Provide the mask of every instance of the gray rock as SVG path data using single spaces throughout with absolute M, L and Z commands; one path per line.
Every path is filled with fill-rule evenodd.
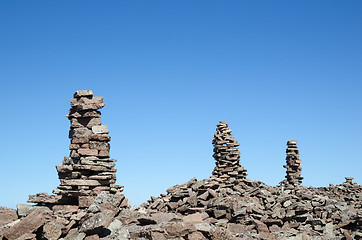
M 16 214 L 16 210 L 4 207 L 0 207 L 0 226 L 4 225 L 13 221 L 17 219 L 18 219 L 17 212 Z
M 196 230 L 204 233 L 211 234 L 216 231 L 217 228 L 214 226 L 208 223 L 205 222 L 196 224 L 195 225 Z
M 101 211 L 102 207 L 105 203 L 110 204 L 113 209 L 117 209 L 118 207 L 122 202 L 124 198 L 125 198 L 123 194 L 119 193 L 113 194 L 109 194 L 105 192 L 100 192 L 102 193 L 98 194 L 94 201 L 89 207 L 87 211 L 92 213 L 96 213 L 100 211 Z
M 58 240 L 62 233 L 62 228 L 63 226 L 61 224 L 53 222 L 47 222 L 43 227 L 43 231 L 42 235 L 44 239 L 49 240 Z
M 74 95 L 75 98 L 84 97 L 92 97 L 93 95 L 93 91 L 89 90 L 79 90 L 75 92 Z
M 78 230 L 76 229 L 71 229 L 68 233 L 66 237 L 65 236 L 64 240 L 83 240 L 86 236 L 86 234 L 82 232 L 78 232 Z
M 110 224 L 112 221 L 114 216 L 114 212 L 110 210 L 106 210 L 95 214 L 91 214 L 85 215 L 84 219 L 79 229 L 80 232 L 83 232 L 87 234 L 87 235 L 101 233 L 106 229 L 107 229 Z
M 327 239 L 333 239 L 335 236 L 334 231 L 333 233 L 334 228 L 333 223 L 327 223 L 324 228 L 324 234 Z
M 26 204 L 17 204 L 17 214 L 19 218 L 25 217 L 29 215 L 32 211 L 34 211 L 36 207 L 34 206 L 33 206 Z
M 51 212 L 45 210 L 41 208 L 38 208 L 35 210 L 25 218 L 21 219 L 21 221 L 8 229 L 6 231 L 4 235 L 8 240 L 14 240 L 28 233 L 32 233 L 47 222 L 51 220 L 52 219 Z
M 89 129 L 84 127 L 85 128 L 75 128 L 70 130 L 69 133 L 69 138 L 78 137 L 89 137 L 92 133 L 93 132 Z
M 109 132 L 107 125 L 103 125 L 99 126 L 93 126 L 92 128 L 92 132 L 95 134 L 108 134 Z
M 109 236 L 106 236 L 110 239 L 115 240 L 126 240 L 130 239 L 130 235 L 128 231 L 129 230 L 125 228 L 120 220 L 116 219 L 109 225 L 108 230 L 111 232 Z

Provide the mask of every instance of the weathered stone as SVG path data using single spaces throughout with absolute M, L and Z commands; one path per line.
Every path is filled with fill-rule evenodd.
M 183 221 L 188 222 L 190 222 L 194 224 L 201 223 L 202 223 L 203 220 L 201 214 L 199 213 L 193 213 L 195 214 L 191 214 L 183 217 Z
M 49 212 L 41 208 L 37 208 L 26 217 L 24 218 L 18 223 L 11 227 L 5 232 L 4 236 L 9 240 L 14 240 L 28 233 L 32 233 L 47 222 L 48 222 L 52 219 L 50 210 Z
M 130 235 L 128 230 L 126 229 L 128 228 L 123 227 L 123 225 L 121 221 L 115 218 L 109 226 L 108 229 L 111 233 L 109 234 L 108 238 L 112 240 L 126 240 L 130 239 Z
M 151 239 L 153 240 L 157 240 L 155 239 L 160 240 L 166 240 L 169 238 L 166 238 L 165 234 L 160 232 L 151 232 Z M 182 239 L 184 238 L 179 238 Z
M 78 232 L 78 229 L 71 229 L 67 235 L 64 239 L 65 240 L 83 240 L 86 236 L 87 235 L 83 232 Z
M 216 229 L 211 224 L 206 222 L 201 222 L 203 223 L 195 224 L 195 226 L 196 230 L 206 234 L 210 234 L 209 235 L 213 233 Z
M 113 220 L 114 215 L 115 213 L 114 212 L 109 210 L 107 210 L 94 214 L 90 214 L 86 215 L 82 221 L 82 223 L 79 229 L 80 232 L 84 232 L 88 235 L 93 234 L 100 233 L 106 229 L 110 224 Z
M 111 137 L 107 134 L 92 134 L 89 139 L 92 140 L 98 141 L 102 141 L 107 142 L 111 140 Z
M 93 91 L 89 90 L 79 90 L 75 92 L 74 95 L 75 98 L 86 97 L 92 97 L 93 95 Z
M 95 196 L 79 196 L 78 199 L 78 206 L 81 208 L 88 208 L 93 202 L 95 198 Z
M 83 240 L 99 240 L 100 238 L 97 234 L 93 234 L 95 235 L 88 236 Z
M 59 239 L 62 233 L 62 230 L 61 230 L 63 226 L 61 224 L 52 222 L 47 222 L 43 227 L 42 233 L 42 237 L 47 240 L 55 240 Z
M 89 145 L 90 149 L 105 150 L 109 151 L 109 147 L 110 148 L 108 143 L 104 142 L 92 141 L 90 141 Z
M 36 234 L 31 233 L 27 233 L 18 238 L 15 240 L 36 240 Z
M 27 216 L 38 207 L 35 206 L 33 206 L 26 204 L 17 204 L 17 213 L 19 218 L 25 217 Z
M 212 240 L 232 240 L 232 235 L 226 230 L 222 228 L 221 228 L 217 230 L 212 234 L 211 239 Z
M 101 125 L 101 119 L 99 118 L 71 118 L 71 128 L 75 128 L 88 127 L 86 128 L 90 127 L 97 126 Z
M 60 165 L 56 165 L 56 170 L 57 168 L 58 173 L 64 173 L 73 171 L 73 167 L 70 165 L 58 164 Z
M 192 223 L 186 222 L 170 222 L 165 225 L 162 227 L 166 230 L 167 236 L 168 238 L 179 237 L 185 236 L 190 233 L 195 231 L 196 230 L 194 225 Z
M 148 225 L 157 224 L 156 220 L 149 216 L 142 216 L 138 218 L 137 217 L 137 222 L 138 220 L 139 224 L 144 225 Z
M 99 181 L 95 180 L 89 180 L 75 179 L 71 179 L 67 180 L 61 179 L 61 183 L 64 185 L 77 186 L 98 186 L 102 185 Z
M 18 216 L 16 210 L 4 207 L 0 207 L 0 226 L 2 226 L 6 224 L 14 221 L 18 219 Z
M 259 237 L 262 239 L 270 239 L 270 233 L 268 228 L 267 225 L 262 222 L 258 220 L 254 220 L 254 223 L 256 227 L 259 234 Z
M 85 138 L 89 138 L 89 137 L 92 133 L 93 132 L 89 129 L 85 127 L 81 128 L 75 128 L 70 130 L 69 134 L 69 138 L 76 138 L 80 139 L 79 138 L 83 139 Z
M 109 152 L 108 150 L 100 150 L 98 154 L 99 157 L 109 158 L 110 157 Z
M 98 194 L 94 201 L 89 207 L 87 211 L 90 212 L 94 213 L 105 210 L 117 211 L 120 207 L 121 204 L 125 199 L 124 195 L 120 193 L 113 194 L 109 194 L 105 192 L 100 192 L 102 193 Z
M 39 193 L 35 195 L 29 195 L 29 198 L 27 202 L 34 203 L 42 203 L 55 204 L 59 204 L 66 203 L 70 200 L 68 198 L 57 195 L 49 195 L 46 193 Z
M 79 209 L 79 206 L 75 205 L 56 205 L 52 207 L 52 211 L 56 214 L 59 212 L 73 213 L 77 213 Z
M 95 134 L 108 134 L 109 132 L 107 125 L 103 125 L 99 126 L 93 126 L 92 129 L 92 133 Z
M 78 154 L 82 156 L 97 156 L 98 154 L 98 150 L 96 149 L 91 149 L 81 148 L 77 150 Z
M 187 236 L 187 239 L 189 240 L 207 240 L 207 238 L 200 232 L 194 232 L 190 234 Z

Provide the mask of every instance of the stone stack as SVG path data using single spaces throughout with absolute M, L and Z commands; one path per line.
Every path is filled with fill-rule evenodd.
M 240 145 L 237 141 L 231 134 L 232 131 L 229 128 L 227 122 L 221 122 L 221 121 L 217 124 L 217 128 L 212 142 L 214 147 L 214 152 L 213 156 L 216 162 L 216 167 L 214 168 L 213 175 L 217 177 L 230 180 L 234 179 L 238 180 L 245 179 L 247 174 L 245 168 L 240 165 L 240 153 L 238 147 Z
M 102 192 L 114 193 L 122 191 L 122 186 L 115 185 L 116 179 L 116 169 L 114 168 L 116 160 L 110 158 L 109 152 L 110 148 L 109 142 L 111 138 L 108 134 L 109 133 L 107 125 L 101 125 L 100 111 L 97 110 L 104 108 L 103 97 L 94 97 L 92 91 L 88 90 L 81 90 L 74 93 L 74 99 L 71 99 L 71 108 L 67 116 L 71 123 L 69 137 L 71 139 L 70 150 L 70 157 L 65 157 L 62 164 L 56 166 L 61 184 L 52 192 L 59 197 L 51 196 L 42 196 L 36 195 L 30 196 L 29 202 L 41 203 L 46 198 L 52 198 L 45 203 L 56 203 L 67 202 L 73 204 L 77 204 L 81 207 L 88 207 L 94 199 L 96 195 Z
M 286 162 L 287 164 L 282 166 L 287 169 L 286 174 L 287 172 L 286 178 L 286 182 L 289 184 L 293 185 L 300 184 L 302 181 L 303 177 L 301 177 L 301 172 L 302 168 L 300 166 L 301 161 L 299 158 L 299 151 L 297 145 L 297 140 L 290 140 L 287 142 L 287 146 L 286 155 L 287 153 Z

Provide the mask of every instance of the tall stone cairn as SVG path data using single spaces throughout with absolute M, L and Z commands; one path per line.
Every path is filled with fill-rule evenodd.
M 245 179 L 247 175 L 245 168 L 241 166 L 240 161 L 240 153 L 238 147 L 240 145 L 237 141 L 231 134 L 232 131 L 229 128 L 227 122 L 222 122 L 220 121 L 217 125 L 216 132 L 213 139 L 212 143 L 214 147 L 214 152 L 213 156 L 216 162 L 216 165 L 212 174 L 217 177 L 226 179 L 231 180 L 232 178 L 238 180 Z
M 287 153 L 286 161 L 286 165 L 282 166 L 287 169 L 286 174 L 286 182 L 289 184 L 293 185 L 300 184 L 302 181 L 303 177 L 301 177 L 301 172 L 302 168 L 300 166 L 301 161 L 299 158 L 299 151 L 297 145 L 297 140 L 290 140 L 286 142 L 288 143 L 287 144 L 286 155 Z
M 79 202 L 86 201 L 88 196 L 95 196 L 101 192 L 106 192 L 113 193 L 122 191 L 122 186 L 115 185 L 116 179 L 115 159 L 111 159 L 109 154 L 110 148 L 110 138 L 107 125 L 101 125 L 100 111 L 97 110 L 104 108 L 103 97 L 94 97 L 92 91 L 88 90 L 81 90 L 74 93 L 74 99 L 71 99 L 71 107 L 67 116 L 71 123 L 69 137 L 71 139 L 70 150 L 70 157 L 65 157 L 62 164 L 56 166 L 61 184 L 52 192 L 65 197 L 76 198 Z

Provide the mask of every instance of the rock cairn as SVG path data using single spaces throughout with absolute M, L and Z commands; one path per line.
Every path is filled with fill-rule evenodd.
M 70 157 L 65 157 L 62 164 L 56 166 L 61 184 L 53 192 L 57 196 L 50 196 L 43 194 L 32 195 L 28 202 L 41 203 L 65 203 L 77 204 L 80 207 L 86 208 L 91 204 L 97 194 L 101 192 L 115 193 L 122 191 L 122 186 L 115 185 L 116 179 L 116 169 L 114 168 L 116 160 L 110 158 L 109 152 L 110 148 L 110 137 L 107 125 L 101 125 L 100 111 L 97 110 L 104 108 L 103 97 L 94 97 L 92 91 L 88 90 L 81 90 L 74 93 L 74 99 L 71 99 L 71 107 L 67 116 L 71 123 L 69 137 L 71 139 L 70 150 Z
M 287 169 L 286 174 L 286 182 L 289 184 L 293 185 L 300 184 L 302 181 L 303 177 L 301 177 L 301 172 L 302 168 L 300 166 L 301 161 L 299 158 L 299 151 L 297 145 L 297 140 L 290 140 L 288 141 L 287 142 L 287 147 L 286 152 L 287 156 L 286 159 L 286 163 L 283 167 Z
M 212 143 L 214 147 L 214 152 L 213 156 L 216 162 L 216 165 L 213 172 L 214 176 L 222 178 L 231 180 L 232 179 L 245 179 L 247 175 L 245 168 L 240 165 L 240 153 L 238 147 L 240 145 L 237 141 L 232 135 L 227 122 L 222 122 L 220 121 L 217 125 L 216 132 L 213 139 Z

